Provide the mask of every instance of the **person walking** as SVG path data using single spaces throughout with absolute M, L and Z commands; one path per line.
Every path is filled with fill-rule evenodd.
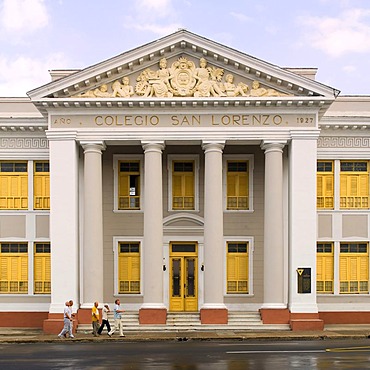
M 115 327 L 113 331 L 111 331 L 111 335 L 119 328 L 120 337 L 125 337 L 125 335 L 123 333 L 123 328 L 121 318 L 122 320 L 122 313 L 125 311 L 121 308 L 120 304 L 120 300 L 118 299 L 115 300 L 114 313 Z
M 73 308 L 73 300 L 69 300 L 69 311 L 71 319 L 70 320 L 70 329 L 69 334 L 70 332 L 69 336 L 72 338 L 74 338 L 73 333 L 73 317 L 76 316 L 72 313 L 73 311 L 72 306 Z
M 102 323 L 98 331 L 98 335 L 101 335 L 104 326 L 107 326 L 108 336 L 112 336 L 110 324 L 108 318 L 108 314 L 110 311 L 109 305 L 105 304 L 102 310 Z
M 92 309 L 92 322 L 93 334 L 96 338 L 98 336 L 99 324 L 99 315 L 98 304 L 100 304 L 96 301 Z
M 73 301 L 68 301 L 66 303 L 65 301 L 64 316 L 64 326 L 62 330 L 58 335 L 59 339 L 60 338 L 66 337 L 66 334 L 69 333 L 69 337 L 72 338 L 74 338 L 74 336 L 72 332 L 72 319 L 72 309 Z

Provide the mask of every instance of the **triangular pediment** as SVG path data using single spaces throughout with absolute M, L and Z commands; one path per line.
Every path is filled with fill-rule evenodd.
M 327 105 L 328 101 L 333 101 L 338 91 L 315 81 L 245 54 L 184 30 L 181 30 L 173 34 L 69 75 L 27 93 L 35 103 L 43 101 L 46 106 L 48 100 L 64 100 L 67 107 L 69 101 L 85 101 L 89 100 L 134 101 L 154 101 L 160 99 L 179 100 L 183 99 L 198 100 L 207 99 L 276 100 L 293 99 L 319 101 L 321 105 Z

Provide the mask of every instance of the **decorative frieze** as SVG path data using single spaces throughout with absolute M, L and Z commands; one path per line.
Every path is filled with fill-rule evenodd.
M 327 137 L 319 137 L 317 146 L 320 148 L 370 148 L 370 137 L 359 137 L 329 136 Z
M 49 147 L 48 140 L 45 138 L 39 138 L 41 137 L 33 138 L 14 138 L 6 137 L 0 139 L 0 149 L 48 149 Z

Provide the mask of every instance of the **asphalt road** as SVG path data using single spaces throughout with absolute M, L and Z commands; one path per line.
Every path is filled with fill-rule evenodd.
M 254 342 L 250 341 L 195 341 L 117 342 L 85 343 L 69 341 L 62 341 L 58 343 L 50 343 L 4 344 L 0 345 L 0 369 L 95 369 L 170 370 L 269 370 L 308 369 L 313 370 L 352 369 L 370 369 L 370 340 L 360 340 L 278 341 L 269 342 L 265 341 Z

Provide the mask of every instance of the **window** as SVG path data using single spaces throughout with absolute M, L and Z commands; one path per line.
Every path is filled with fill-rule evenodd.
M 27 243 L 0 243 L 0 294 L 17 294 L 19 293 L 28 294 L 28 247 Z
M 227 210 L 247 210 L 249 207 L 249 180 L 248 161 L 227 161 Z
M 50 248 L 50 243 L 35 243 L 34 250 L 34 294 L 51 294 L 51 271 Z
M 34 165 L 34 210 L 46 210 L 50 209 L 50 179 L 49 162 L 35 162 Z
M 120 242 L 118 245 L 118 294 L 140 294 L 140 242 Z
M 2 161 L 0 164 L 0 209 L 28 209 L 28 183 L 27 162 L 14 162 Z
M 333 161 L 318 161 L 317 164 L 317 209 L 334 209 L 334 180 Z
M 118 183 L 118 210 L 136 210 L 140 209 L 140 161 L 119 161 L 118 166 L 119 166 Z
M 369 267 L 368 243 L 340 243 L 340 260 L 339 264 L 340 272 L 339 271 L 340 278 L 340 293 L 345 294 L 351 293 L 354 294 L 360 294 L 368 293 Z
M 316 266 L 317 272 L 316 285 L 317 283 L 317 293 L 334 293 L 334 262 L 333 243 L 317 243 L 317 253 L 316 258 L 317 262 Z
M 340 161 L 340 209 L 369 209 L 369 167 L 367 161 Z
M 247 242 L 227 242 L 227 294 L 247 294 L 249 291 L 248 283 L 249 269 L 249 255 L 248 251 L 249 243 Z
M 173 165 L 172 172 L 172 206 L 173 210 L 195 210 L 195 186 L 194 165 L 194 161 L 173 161 L 172 164 Z

